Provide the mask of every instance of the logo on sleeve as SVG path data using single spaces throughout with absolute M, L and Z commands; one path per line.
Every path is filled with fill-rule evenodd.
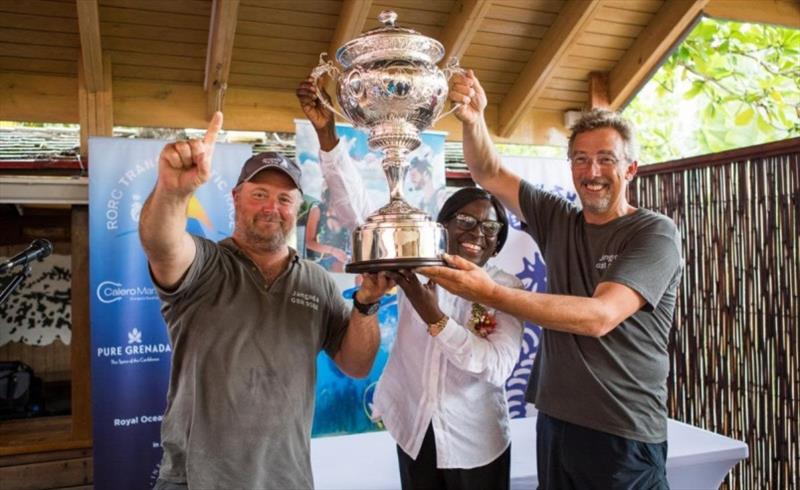
M 595 264 L 595 268 L 599 270 L 604 270 L 611 266 L 611 264 L 615 261 L 618 256 L 617 254 L 605 254 L 600 257 L 599 261 Z

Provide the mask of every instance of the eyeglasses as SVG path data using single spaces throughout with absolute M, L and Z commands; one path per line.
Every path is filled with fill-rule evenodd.
M 503 227 L 503 223 L 495 220 L 488 220 L 480 221 L 476 218 L 470 215 L 462 213 L 457 213 L 454 217 L 455 222 L 457 227 L 462 230 L 467 231 L 474 229 L 476 226 L 480 225 L 480 229 L 485 236 L 492 237 L 497 236 Z
M 571 163 L 573 167 L 584 168 L 589 166 L 592 161 L 597 162 L 602 167 L 610 167 L 615 166 L 619 163 L 619 159 L 612 154 L 601 154 L 594 155 L 594 157 L 584 154 L 575 155 L 570 158 Z

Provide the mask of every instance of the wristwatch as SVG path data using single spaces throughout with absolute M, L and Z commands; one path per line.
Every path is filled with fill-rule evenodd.
M 354 308 L 362 314 L 367 316 L 375 314 L 379 309 L 380 305 L 380 301 L 377 302 L 365 304 L 358 301 L 355 293 L 352 298 Z

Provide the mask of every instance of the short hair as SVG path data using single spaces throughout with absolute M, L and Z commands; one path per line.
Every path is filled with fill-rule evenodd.
M 437 217 L 437 221 L 443 225 L 452 219 L 462 207 L 476 200 L 486 200 L 490 202 L 495 209 L 497 215 L 497 219 L 502 225 L 501 229 L 497 236 L 497 241 L 495 253 L 499 253 L 507 239 L 509 226 L 507 214 L 504 207 L 498 198 L 483 189 L 476 187 L 466 187 L 460 189 L 451 195 L 443 204 Z
M 579 134 L 602 128 L 613 128 L 618 132 L 622 139 L 626 159 L 631 162 L 637 159 L 637 146 L 634 127 L 631 122 L 618 113 L 607 109 L 594 109 L 582 113 L 579 119 L 569 128 L 571 131 L 568 142 L 568 155 L 571 159 L 575 139 Z

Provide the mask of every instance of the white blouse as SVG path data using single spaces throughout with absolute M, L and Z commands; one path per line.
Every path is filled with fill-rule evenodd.
M 437 288 L 440 309 L 450 320 L 435 338 L 427 334 L 427 326 L 402 292 L 398 289 L 399 318 L 397 335 L 389 359 L 376 388 L 373 403 L 373 418 L 382 420 L 390 434 L 407 454 L 416 459 L 429 424 L 433 424 L 437 453 L 437 467 L 469 469 L 485 465 L 499 457 L 510 444 L 510 438 L 505 383 L 519 357 L 523 328 L 521 321 L 503 312 L 487 309 L 497 320 L 496 329 L 484 339 L 466 328 L 471 315 L 472 303 L 454 295 L 441 288 Z M 340 214 L 361 223 L 371 208 L 358 172 L 341 143 L 330 152 L 321 151 L 321 163 L 331 202 Z M 523 288 L 518 278 L 488 265 L 485 269 L 492 279 L 505 286 Z

